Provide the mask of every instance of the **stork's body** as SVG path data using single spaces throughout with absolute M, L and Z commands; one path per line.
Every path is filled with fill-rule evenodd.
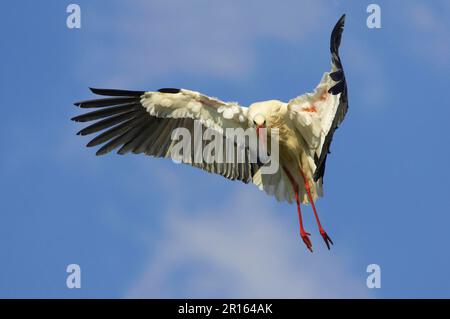
M 279 168 L 275 173 L 263 174 L 264 163 L 248 161 L 250 151 L 247 145 L 234 145 L 245 150 L 245 161 L 228 163 L 211 162 L 206 159 L 200 162 L 195 162 L 190 159 L 199 151 L 193 148 L 187 163 L 207 171 L 221 175 L 232 180 L 239 180 L 246 183 L 253 183 L 270 195 L 274 196 L 280 201 L 296 202 L 300 226 L 300 234 L 308 249 L 312 251 L 312 247 L 309 234 L 304 230 L 300 203 L 311 203 L 320 232 L 328 247 L 331 241 L 321 225 L 314 203 L 317 198 L 323 195 L 322 187 L 326 160 L 334 132 L 343 120 L 347 110 L 347 88 L 344 74 L 338 51 L 344 24 L 344 15 L 334 27 L 331 38 L 332 70 L 324 74 L 314 92 L 299 96 L 286 103 L 278 100 L 265 101 L 251 104 L 248 108 L 216 99 L 191 90 L 179 89 L 161 89 L 155 92 L 93 89 L 94 94 L 110 96 L 103 99 L 83 101 L 74 104 L 82 108 L 99 108 L 99 110 L 78 116 L 72 119 L 79 122 L 98 121 L 79 132 L 81 136 L 105 130 L 88 143 L 88 147 L 105 144 L 97 151 L 97 155 L 103 155 L 119 147 L 119 155 L 129 152 L 140 153 L 156 157 L 170 157 L 174 144 L 172 133 L 175 128 L 184 128 L 190 132 L 194 131 L 194 121 L 199 121 L 203 127 L 216 131 L 223 135 L 225 130 L 229 128 L 255 129 L 260 140 L 267 137 L 259 133 L 262 128 L 269 131 L 276 129 L 279 135 Z
M 263 114 L 266 121 L 265 127 L 271 129 L 277 129 L 279 133 L 279 162 L 283 169 L 289 171 L 293 175 L 294 179 L 297 184 L 303 184 L 303 178 L 299 172 L 300 167 L 308 179 L 313 181 L 313 174 L 316 167 L 310 163 L 311 155 L 307 144 L 293 122 L 289 117 L 288 104 L 277 100 L 260 102 L 250 105 L 248 113 L 249 118 L 253 118 L 258 114 Z M 314 200 L 318 198 L 322 191 L 321 183 L 314 182 L 310 184 Z M 302 186 L 299 192 L 302 203 L 308 203 L 309 201 L 306 191 Z M 288 177 L 284 175 L 284 180 L 289 181 Z M 287 201 L 293 201 L 292 196 Z
M 310 234 L 304 229 L 300 203 L 310 203 L 313 209 L 320 233 L 328 247 L 332 241 L 324 230 L 320 222 L 314 202 L 317 198 L 323 194 L 322 187 L 322 179 L 314 182 L 313 175 L 316 168 L 315 165 L 311 165 L 311 156 L 307 142 L 303 138 L 297 129 L 295 123 L 289 117 L 289 104 L 276 100 L 271 100 L 252 104 L 249 108 L 249 118 L 255 118 L 258 114 L 262 114 L 265 121 L 264 125 L 271 129 L 277 129 L 279 133 L 279 162 L 281 166 L 282 172 L 280 180 L 277 185 L 289 183 L 293 191 L 297 206 L 300 230 L 300 234 L 308 249 L 312 252 L 312 245 L 309 236 Z M 314 106 L 310 106 L 308 112 L 312 112 Z

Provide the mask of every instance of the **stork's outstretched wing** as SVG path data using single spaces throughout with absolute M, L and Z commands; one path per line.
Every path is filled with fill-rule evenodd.
M 332 70 L 324 74 L 319 84 L 313 93 L 308 93 L 291 100 L 288 105 L 290 113 L 290 117 L 295 123 L 298 130 L 305 140 L 309 147 L 316 166 L 314 178 L 317 181 L 324 176 L 325 165 L 334 133 L 343 120 L 348 109 L 347 86 L 343 69 L 339 54 L 339 48 L 345 21 L 345 15 L 343 15 L 337 23 L 331 34 L 330 49 L 332 57 Z
M 224 129 L 229 128 L 247 128 L 246 108 L 233 103 L 224 102 L 193 91 L 181 89 L 162 89 L 157 92 L 131 91 L 100 89 L 91 89 L 93 93 L 110 97 L 101 99 L 82 101 L 74 104 L 82 108 L 97 108 L 97 110 L 75 117 L 71 120 L 79 122 L 97 121 L 95 123 L 81 130 L 78 134 L 85 135 L 102 132 L 87 144 L 88 147 L 104 144 L 95 154 L 102 155 L 120 147 L 117 154 L 124 154 L 129 152 L 140 153 L 157 157 L 170 157 L 172 148 L 178 141 L 172 139 L 172 131 L 177 128 L 189 129 L 192 139 L 200 137 L 201 143 L 191 143 L 191 151 L 189 164 L 207 171 L 221 175 L 232 180 L 240 180 L 246 183 L 251 181 L 252 177 L 259 168 L 258 163 L 249 163 L 250 152 L 245 145 L 236 145 L 231 151 L 235 152 L 244 148 L 246 157 L 244 162 L 238 162 L 238 156 L 234 156 L 234 163 L 219 163 L 203 157 L 202 151 L 210 141 L 206 141 L 202 138 L 205 128 L 209 128 L 220 134 L 225 143 Z M 194 120 L 201 122 L 200 135 L 195 130 Z M 197 161 L 199 152 L 201 160 Z

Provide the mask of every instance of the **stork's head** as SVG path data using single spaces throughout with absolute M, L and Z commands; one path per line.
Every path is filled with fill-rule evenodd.
M 274 100 L 270 100 L 272 101 L 267 101 L 254 103 L 250 105 L 248 113 L 249 123 L 249 127 L 262 128 L 271 128 L 275 119 L 279 117 L 280 106 L 284 103 Z
M 253 125 L 257 128 L 261 128 L 266 126 L 266 118 L 263 114 L 259 113 L 257 113 L 253 118 Z
M 260 102 L 251 104 L 248 111 L 249 126 L 256 128 L 257 137 L 265 143 L 266 143 L 266 133 L 269 134 L 270 130 L 274 125 L 276 121 L 280 118 L 280 109 L 283 104 L 281 101 L 273 100 L 268 101 Z M 263 132 L 265 131 L 261 129 L 266 129 L 269 131 Z
M 258 113 L 252 118 L 253 124 L 256 128 L 256 133 L 258 137 L 259 138 L 263 138 L 262 136 L 261 129 L 266 128 L 266 119 L 264 115 L 260 113 Z

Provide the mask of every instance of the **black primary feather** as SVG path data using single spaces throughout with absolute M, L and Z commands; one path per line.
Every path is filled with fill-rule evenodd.
M 73 118 L 71 120 L 78 122 L 85 122 L 99 119 L 117 114 L 118 114 L 133 110 L 136 106 L 135 102 L 131 103 L 128 103 L 121 105 L 104 109 L 102 109 L 84 114 Z
M 194 120 L 189 118 L 161 118 L 150 115 L 140 102 L 144 91 L 135 91 L 100 89 L 90 89 L 93 93 L 106 96 L 106 98 L 82 101 L 74 104 L 82 108 L 97 108 L 97 110 L 74 117 L 72 121 L 83 122 L 95 121 L 94 123 L 78 132 L 79 135 L 99 134 L 86 145 L 89 147 L 102 145 L 95 155 L 103 155 L 117 149 L 118 154 L 133 153 L 144 153 L 149 156 L 160 157 L 166 157 L 173 143 L 170 132 L 175 128 L 182 127 L 189 129 L 192 135 L 194 127 Z M 237 163 L 225 164 L 217 163 L 209 164 L 204 161 L 199 163 L 192 163 L 191 165 L 212 173 L 216 173 L 233 180 L 239 180 L 245 183 L 251 182 L 254 174 L 260 169 L 261 163 Z M 157 92 L 173 94 L 179 93 L 181 89 L 169 88 L 163 88 Z M 246 159 L 250 158 L 249 149 L 246 149 Z M 205 146 L 206 141 L 203 141 L 203 149 Z M 235 142 L 235 147 L 239 146 Z
M 180 89 L 176 88 L 162 88 L 158 90 L 158 92 L 163 93 L 165 93 L 176 94 L 180 92 Z
M 90 88 L 91 92 L 98 95 L 108 96 L 123 97 L 138 97 L 142 96 L 145 92 L 146 91 L 134 91 L 126 90 L 108 89 Z

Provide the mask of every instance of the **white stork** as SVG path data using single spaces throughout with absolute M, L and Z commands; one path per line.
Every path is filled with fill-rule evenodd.
M 88 147 L 104 144 L 95 154 L 103 155 L 119 147 L 118 154 L 130 152 L 137 154 L 142 153 L 156 157 L 169 157 L 174 143 L 171 138 L 172 129 L 183 127 L 192 130 L 194 120 L 198 120 L 205 127 L 223 133 L 226 128 L 255 128 L 257 132 L 262 128 L 269 130 L 276 128 L 279 132 L 279 168 L 277 173 L 269 175 L 260 174 L 262 163 L 230 163 L 226 164 L 199 162 L 190 164 L 204 170 L 221 175 L 232 180 L 239 180 L 246 183 L 252 182 L 267 193 L 274 196 L 280 201 L 296 202 L 297 206 L 301 238 L 312 253 L 312 246 L 309 233 L 304 230 L 300 203 L 311 203 L 320 233 L 329 249 L 333 243 L 321 225 L 314 203 L 317 198 L 323 195 L 322 187 L 326 161 L 333 135 L 338 126 L 343 120 L 348 108 L 347 97 L 347 87 L 342 65 L 338 52 L 345 19 L 343 14 L 332 31 L 330 45 L 332 65 L 331 71 L 325 73 L 313 93 L 307 93 L 291 100 L 287 103 L 275 100 L 254 103 L 247 107 L 242 107 L 234 103 L 224 102 L 197 92 L 184 89 L 165 88 L 155 92 L 100 89 L 90 89 L 95 94 L 110 97 L 101 99 L 82 101 L 74 104 L 81 108 L 99 108 L 94 111 L 72 118 L 78 122 L 96 121 L 95 123 L 81 130 L 78 135 L 86 135 L 103 131 L 87 144 Z

